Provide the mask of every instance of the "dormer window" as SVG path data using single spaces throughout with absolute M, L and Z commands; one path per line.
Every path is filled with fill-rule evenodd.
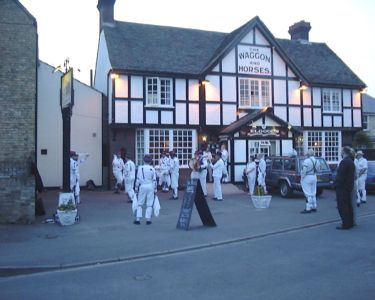
M 341 94 L 339 89 L 323 89 L 322 95 L 323 101 L 323 112 L 340 113 L 341 111 Z
M 147 97 L 146 100 L 147 106 L 172 106 L 172 79 L 166 78 L 152 77 L 148 77 L 147 80 L 146 93 Z
M 266 107 L 270 106 L 270 94 L 271 96 L 270 87 L 270 81 L 268 80 L 253 79 L 245 78 L 239 78 L 239 92 L 240 90 L 239 97 L 240 95 L 239 103 L 239 107 L 242 108 L 257 109 Z

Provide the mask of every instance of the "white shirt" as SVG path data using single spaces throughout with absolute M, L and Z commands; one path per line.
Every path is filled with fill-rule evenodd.
M 124 168 L 124 163 L 121 157 L 117 157 L 115 154 L 112 162 L 113 172 L 122 172 Z
M 253 160 L 252 162 L 247 163 L 246 168 L 246 176 L 248 177 L 255 176 L 256 174 L 256 164 Z
M 124 169 L 124 173 L 125 179 L 127 179 L 131 180 L 135 179 L 135 165 L 133 161 L 129 159 L 125 164 Z
M 305 159 L 302 166 L 301 175 L 303 177 L 307 175 L 316 175 L 316 174 L 318 171 L 318 163 L 314 156 L 312 156 Z
M 368 164 L 367 159 L 366 159 L 362 157 L 358 159 L 355 160 L 357 161 L 356 165 L 358 169 L 358 176 L 360 176 L 364 174 L 367 174 Z
M 224 162 L 225 163 L 227 162 L 228 158 L 228 151 L 225 149 L 224 148 L 221 152 L 222 154 L 221 158 Z
M 171 165 L 170 158 L 166 156 L 165 156 L 161 158 L 159 163 L 160 167 L 160 171 L 165 171 L 169 172 Z
M 215 177 L 222 177 L 223 174 L 225 169 L 224 161 L 221 159 L 220 159 L 214 164 L 210 164 L 213 170 L 213 172 L 212 176 Z
M 208 160 L 212 160 L 212 155 L 210 151 L 204 151 L 203 153 L 203 157 L 204 157 Z
M 178 158 L 176 157 L 172 158 L 171 159 L 171 173 L 175 174 L 179 174 L 179 168 L 180 164 Z
M 258 171 L 260 175 L 265 176 L 266 174 L 266 163 L 263 157 L 262 159 L 260 159 L 258 166 Z
M 137 176 L 137 180 L 136 187 L 139 187 L 140 185 L 147 184 L 153 184 L 155 189 L 156 189 L 156 173 L 154 168 L 150 165 L 146 165 L 143 165 L 138 168 Z

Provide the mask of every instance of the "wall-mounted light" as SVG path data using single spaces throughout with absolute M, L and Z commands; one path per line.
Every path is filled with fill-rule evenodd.
M 208 84 L 211 82 L 209 80 L 205 79 L 201 81 L 201 84 L 204 85 Z
M 366 86 L 364 89 L 363 87 L 360 91 L 361 94 L 363 94 L 367 93 L 368 88 Z
M 118 79 L 119 77 L 119 75 L 115 73 L 112 73 L 111 76 L 112 79 Z
M 308 85 L 305 83 L 301 81 L 300 80 L 300 85 L 299 90 L 303 91 L 308 89 Z
M 202 141 L 205 142 L 207 142 L 207 136 L 205 135 L 202 136 Z

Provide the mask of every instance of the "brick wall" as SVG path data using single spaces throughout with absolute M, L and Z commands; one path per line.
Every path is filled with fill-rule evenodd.
M 35 159 L 36 131 L 36 120 L 35 116 L 37 88 L 36 90 L 37 38 L 37 28 L 35 20 L 20 3 L 15 0 L 0 1 L 0 85 L 1 89 L 0 98 L 0 176 L 0 223 L 30 223 L 34 221 L 35 209 L 35 179 L 30 170 L 30 162 Z

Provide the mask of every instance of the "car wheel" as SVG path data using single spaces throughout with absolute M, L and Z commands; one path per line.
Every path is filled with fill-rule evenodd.
M 323 193 L 323 189 L 321 188 L 317 188 L 317 190 L 316 195 L 319 196 Z
M 281 181 L 279 185 L 279 191 L 281 196 L 285 198 L 288 197 L 290 197 L 292 193 L 292 189 L 291 189 L 286 181 Z

